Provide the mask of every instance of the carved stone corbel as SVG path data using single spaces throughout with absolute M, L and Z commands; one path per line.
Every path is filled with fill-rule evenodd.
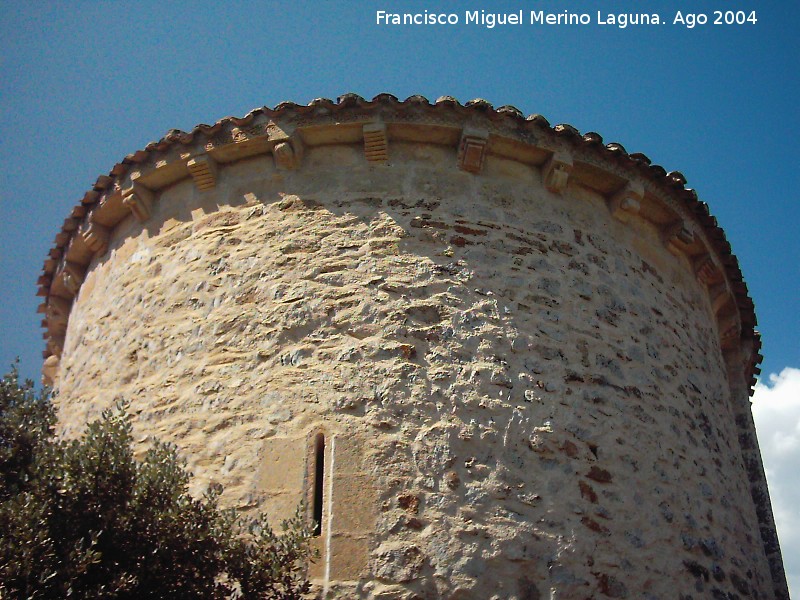
M 665 244 L 671 253 L 678 254 L 686 250 L 686 248 L 692 244 L 694 240 L 694 235 L 683 220 L 678 220 L 665 227 L 662 232 L 662 237 Z
M 110 236 L 110 229 L 95 222 L 89 221 L 87 225 L 81 234 L 85 243 L 90 250 L 96 255 L 104 254 L 108 247 Z
M 462 133 L 458 150 L 458 167 L 465 171 L 473 173 L 479 173 L 482 169 L 485 159 L 487 151 L 488 135 L 488 131 L 480 129 L 469 128 L 465 128 Z
M 639 213 L 644 194 L 644 185 L 639 181 L 629 181 L 624 187 L 610 198 L 608 205 L 613 217 L 623 222 L 627 222 L 631 217 Z
M 207 155 L 193 157 L 187 161 L 187 167 L 196 187 L 199 191 L 203 191 L 214 188 L 216 184 L 217 174 L 217 169 L 216 162 Z
M 542 169 L 542 176 L 545 187 L 551 192 L 559 194 L 563 193 L 567 186 L 570 174 L 573 167 L 573 160 L 571 154 L 563 151 L 557 151 L 553 155 L 547 162 Z
M 59 358 L 62 356 L 65 339 L 63 335 L 53 335 L 48 338 L 46 347 L 48 352 L 52 355 L 54 355 Z
M 46 358 L 42 367 L 42 383 L 47 386 L 52 386 L 57 376 L 60 364 L 60 357 L 54 354 Z
M 231 135 L 233 142 L 238 143 L 248 141 L 249 137 L 246 131 L 238 127 L 233 127 L 231 130 Z
M 129 208 L 139 222 L 143 222 L 150 218 L 152 210 L 153 198 L 153 193 L 148 189 L 139 184 L 135 184 L 130 188 L 123 191 L 123 196 L 122 201 L 125 206 Z
M 57 296 L 51 296 L 48 300 L 45 316 L 48 323 L 48 327 L 51 332 L 64 332 L 66 328 L 71 306 L 71 301 Z
M 697 258 L 694 263 L 694 268 L 696 277 L 699 282 L 708 286 L 721 280 L 721 271 L 714 262 L 710 254 L 706 253 Z
M 720 336 L 720 345 L 723 350 L 726 350 L 734 347 L 739 342 L 741 335 L 741 326 L 736 312 L 724 318 L 719 320 L 718 325 Z
M 719 315 L 727 306 L 732 306 L 734 302 L 733 297 L 724 282 L 713 286 L 709 290 L 709 294 L 711 301 L 712 309 L 715 315 Z
M 70 261 L 66 261 L 64 267 L 61 272 L 62 283 L 71 296 L 76 296 L 84 280 L 85 274 L 85 269 L 83 265 Z
M 364 150 L 366 160 L 370 162 L 384 162 L 388 161 L 388 139 L 386 125 L 383 123 L 368 123 L 363 126 Z
M 272 152 L 276 168 L 283 170 L 293 170 L 299 168 L 302 161 L 304 150 L 302 142 L 298 137 L 287 137 L 278 141 L 273 148 Z

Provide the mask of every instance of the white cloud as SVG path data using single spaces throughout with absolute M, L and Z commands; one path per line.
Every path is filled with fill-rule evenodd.
M 785 567 L 790 588 L 800 592 L 800 492 L 800 369 L 785 367 L 779 375 L 771 374 L 767 385 L 759 381 L 756 386 L 753 398 L 753 413 L 766 474 Z

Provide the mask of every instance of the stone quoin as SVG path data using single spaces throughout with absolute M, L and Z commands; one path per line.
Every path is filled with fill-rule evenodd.
M 289 103 L 168 135 L 124 159 L 89 190 L 63 223 L 39 281 L 45 332 L 44 379 L 55 387 L 63 434 L 74 435 L 118 399 L 129 401 L 137 441 L 144 447 L 150 435 L 176 444 L 193 472 L 193 494 L 222 483 L 224 504 L 243 510 L 267 509 L 276 524 L 304 500 L 321 556 L 309 569 L 317 597 L 393 599 L 789 598 L 749 401 L 760 358 L 753 303 L 724 233 L 683 177 L 598 136 L 478 99 L 461 105 L 454 99 L 344 96 L 303 106 Z

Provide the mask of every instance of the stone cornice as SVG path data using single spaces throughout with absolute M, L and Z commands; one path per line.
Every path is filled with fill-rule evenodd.
M 411 142 L 453 146 L 456 152 L 454 167 L 479 176 L 491 156 L 511 159 L 540 170 L 546 189 L 559 195 L 570 185 L 580 185 L 605 197 L 611 214 L 624 223 L 634 218 L 647 220 L 660 231 L 664 245 L 674 254 L 685 257 L 700 282 L 707 286 L 710 303 L 716 314 L 722 350 L 744 352 L 743 379 L 748 386 L 754 385 L 761 357 L 754 308 L 738 264 L 722 229 L 680 172 L 668 172 L 641 153 L 630 154 L 618 143 L 605 144 L 597 133 L 582 134 L 569 125 L 551 125 L 540 115 L 525 116 L 511 105 L 498 108 L 481 99 L 461 104 L 452 97 L 441 97 L 433 103 L 418 95 L 403 101 L 384 93 L 368 101 L 351 93 L 334 100 L 316 99 L 304 106 L 286 102 L 253 110 L 242 118 L 227 117 L 211 125 L 200 124 L 189 132 L 171 130 L 165 137 L 126 157 L 98 180 L 72 210 L 55 239 L 38 282 L 47 344 L 43 357 L 53 363 L 60 356 L 71 304 L 95 255 L 105 254 L 113 227 L 131 215 L 146 222 L 162 188 L 190 177 L 199 191 L 213 189 L 224 165 L 257 155 L 272 155 L 277 169 L 290 170 L 301 168 L 305 149 L 332 144 L 363 144 L 365 161 L 376 164 L 391 162 L 392 142 Z

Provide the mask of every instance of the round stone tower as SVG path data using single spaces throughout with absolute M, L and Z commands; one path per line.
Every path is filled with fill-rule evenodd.
M 127 157 L 94 184 L 64 222 L 40 280 L 46 331 L 45 378 L 54 384 L 64 431 L 73 435 L 119 397 L 129 401 L 138 441 L 152 436 L 177 443 L 194 473 L 195 493 L 220 482 L 226 504 L 242 509 L 267 508 L 277 523 L 304 500 L 322 556 L 310 569 L 318 597 L 402 599 L 789 598 L 748 399 L 760 356 L 752 302 L 723 232 L 683 177 L 598 136 L 485 102 L 379 96 L 370 101 L 349 95 L 304 106 L 285 103 L 168 136 Z

